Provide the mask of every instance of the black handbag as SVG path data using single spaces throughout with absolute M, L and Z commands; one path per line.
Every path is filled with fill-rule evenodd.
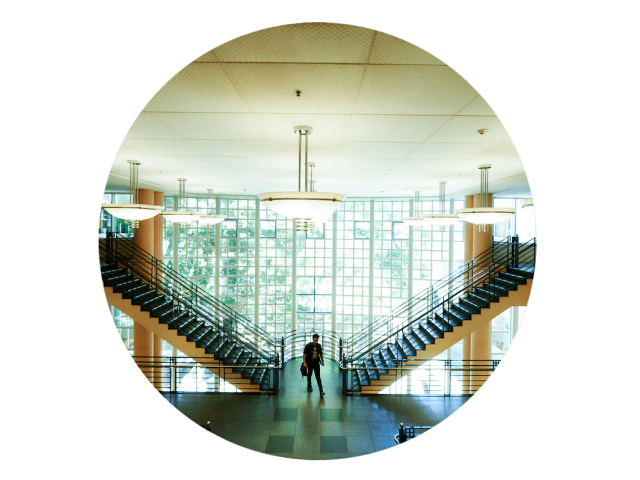
M 307 368 L 303 363 L 300 368 L 301 373 L 302 377 L 308 376 Z

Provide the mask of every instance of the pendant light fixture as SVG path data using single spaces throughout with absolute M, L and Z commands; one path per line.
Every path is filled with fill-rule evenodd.
M 202 213 L 192 211 L 180 210 L 181 203 L 186 210 L 185 187 L 186 179 L 179 178 L 179 192 L 178 203 L 175 211 L 163 212 L 162 215 L 165 219 L 170 222 L 179 223 L 179 228 L 185 228 L 186 224 L 196 221 L 202 216 Z
M 480 205 L 471 208 L 457 209 L 455 212 L 461 219 L 479 226 L 478 231 L 486 233 L 488 225 L 499 223 L 507 219 L 515 212 L 515 208 L 497 207 L 488 207 L 488 171 L 492 165 L 481 165 L 478 167 L 481 171 L 481 182 Z
M 259 195 L 260 199 L 269 209 L 278 214 L 296 221 L 296 229 L 299 225 L 308 230 L 315 219 L 326 219 L 337 210 L 345 198 L 345 195 L 333 193 L 309 191 L 310 185 L 308 179 L 308 138 L 312 131 L 312 127 L 301 126 L 295 127 L 294 132 L 299 134 L 299 172 L 298 191 L 264 193 Z M 305 169 L 304 192 L 301 188 L 302 180 L 302 136 L 305 137 Z
M 215 224 L 220 223 L 226 219 L 226 216 L 224 215 L 207 214 L 202 216 L 198 219 L 198 223 L 206 225 L 210 228 Z M 209 205 L 211 198 L 212 200 L 213 189 L 207 189 L 208 195 L 207 200 L 208 200 L 207 204 Z
M 400 218 L 402 221 L 410 226 L 414 227 L 421 227 L 426 225 L 424 219 L 420 214 L 421 210 L 421 206 L 419 197 L 420 191 L 416 191 L 415 194 L 414 208 L 414 212 L 413 216 L 405 217 Z
M 153 217 L 160 213 L 164 208 L 163 206 L 140 204 L 138 202 L 138 170 L 139 162 L 132 161 L 128 161 L 130 168 L 130 204 L 103 204 L 102 207 L 110 214 L 125 221 L 132 228 L 139 228 L 139 221 L 148 219 Z
M 423 214 L 424 223 L 440 227 L 438 231 L 445 231 L 445 228 L 460 220 L 459 215 L 445 213 L 446 208 L 445 205 L 445 187 L 446 181 L 439 181 L 439 192 L 440 214 Z

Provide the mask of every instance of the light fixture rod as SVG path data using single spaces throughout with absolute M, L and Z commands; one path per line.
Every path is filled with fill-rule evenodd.
M 138 204 L 138 167 L 140 163 L 132 161 L 129 161 L 130 167 L 130 203 L 134 204 Z
M 299 185 L 298 184 L 299 190 L 297 191 L 301 192 L 301 179 L 302 159 L 301 147 L 302 143 L 302 131 L 300 130 L 298 131 L 299 135 L 299 183 L 298 181 Z
M 305 133 L 305 191 L 308 191 L 308 182 L 307 178 L 308 174 L 308 133 Z
M 420 202 L 419 197 L 420 191 L 415 191 L 415 201 L 414 199 L 415 206 L 414 211 L 415 209 L 414 216 L 420 216 L 421 210 Z
M 186 179 L 180 178 L 178 179 L 179 183 L 179 194 L 178 205 L 176 211 L 180 211 L 180 205 L 182 202 L 184 209 L 185 210 L 186 210 L 185 199 L 185 183 Z
M 445 214 L 445 186 L 446 182 L 445 181 L 441 181 L 440 183 L 439 181 L 439 189 L 440 205 L 440 209 L 442 214 Z

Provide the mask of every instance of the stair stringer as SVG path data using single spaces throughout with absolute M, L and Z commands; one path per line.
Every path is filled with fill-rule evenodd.
M 149 312 L 141 310 L 141 306 L 132 304 L 130 299 L 123 299 L 121 293 L 113 292 L 113 287 L 104 287 L 104 289 L 108 304 L 113 306 L 127 315 L 156 335 L 169 343 L 174 347 L 192 358 L 207 358 L 213 365 L 220 365 L 220 367 L 207 367 L 213 374 L 220 375 L 220 369 L 224 368 L 222 363 L 215 359 L 214 354 L 206 353 L 204 348 L 197 347 L 194 342 L 188 341 L 186 337 L 178 334 L 176 329 L 170 329 L 168 325 L 160 323 L 157 318 L 151 316 Z M 261 392 L 260 385 L 251 384 L 249 379 L 245 379 L 241 377 L 241 373 L 232 371 L 238 366 L 230 366 L 225 369 L 224 376 L 224 380 L 233 385 L 243 393 L 254 392 Z
M 472 315 L 470 320 L 464 320 L 462 325 L 454 327 L 452 331 L 444 333 L 444 337 L 435 339 L 433 344 L 426 345 L 424 349 L 417 351 L 415 356 L 408 356 L 404 366 L 407 370 L 400 376 L 390 374 L 382 375 L 379 380 L 371 380 L 371 385 L 361 385 L 361 394 L 375 394 L 394 383 L 413 369 L 422 365 L 427 361 L 435 357 L 489 322 L 508 309 L 515 306 L 526 306 L 530 295 L 533 279 L 527 279 L 527 283 L 519 286 L 517 290 L 510 291 L 507 296 L 501 297 L 497 302 L 491 302 L 489 307 L 481 309 L 480 313 Z

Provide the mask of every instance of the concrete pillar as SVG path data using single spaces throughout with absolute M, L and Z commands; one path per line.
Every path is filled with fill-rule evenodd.
M 154 257 L 159 261 L 163 261 L 163 217 L 159 214 L 153 217 L 154 223 L 153 241 L 154 243 Z M 153 357 L 162 357 L 162 338 L 153 333 Z M 159 389 L 162 387 L 161 368 L 155 369 L 154 367 L 154 386 Z M 163 192 L 156 192 L 154 194 L 154 205 L 163 206 Z M 158 282 L 162 281 L 161 268 L 156 274 Z M 160 359 L 157 360 L 161 363 Z
M 154 256 L 159 260 L 163 260 L 163 217 L 159 214 L 153 217 L 154 223 L 153 242 L 154 240 Z M 154 205 L 161 206 L 163 205 L 163 192 L 154 192 Z
M 473 257 L 473 234 L 475 225 L 468 222 L 464 222 L 464 263 L 469 262 Z M 468 368 L 470 364 L 469 360 L 471 359 L 471 335 L 463 339 L 462 354 L 463 366 Z M 462 376 L 462 385 L 463 393 L 470 393 L 469 372 L 464 372 Z M 467 195 L 465 198 L 464 208 L 472 208 L 474 205 L 474 195 Z
M 151 332 L 134 320 L 134 356 L 139 357 L 151 357 L 153 354 L 153 340 Z M 140 227 L 134 230 L 134 244 L 152 255 L 154 251 L 154 218 L 138 222 Z M 138 189 L 138 200 L 140 204 L 154 204 L 154 191 L 146 189 Z M 153 378 L 152 367 L 141 368 L 151 382 Z M 143 256 L 135 259 L 141 268 L 145 268 Z
M 472 367 L 479 368 L 488 368 L 491 363 L 491 322 L 475 331 L 471 335 L 471 347 L 470 351 Z M 493 239 L 493 226 L 489 225 L 486 232 L 478 232 L 478 225 L 473 225 L 473 256 L 474 258 L 491 248 Z M 470 385 L 470 393 L 475 393 L 484 383 L 489 373 L 480 371 L 472 375 Z M 474 196 L 474 205 L 480 205 L 480 193 Z M 493 202 L 493 198 L 492 194 L 488 194 L 488 206 L 492 206 Z M 481 268 L 486 264 L 491 263 L 488 257 L 486 262 L 482 262 L 479 266 Z
M 471 351 L 472 367 L 479 369 L 486 369 L 483 371 L 476 371 L 472 373 L 470 384 L 470 393 L 475 393 L 484 384 L 490 373 L 489 369 L 491 364 L 491 322 L 489 322 L 476 330 L 471 335 Z
M 156 358 L 162 356 L 162 338 L 154 333 L 153 336 L 153 350 L 154 362 L 154 368 L 156 363 L 162 363 L 160 358 Z M 153 382 L 154 386 L 158 389 L 162 389 L 162 369 L 159 367 L 153 369 Z

